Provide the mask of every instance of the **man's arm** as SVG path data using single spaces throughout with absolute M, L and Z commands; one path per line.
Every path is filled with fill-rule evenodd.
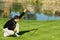
M 25 13 L 24 12 L 20 14 L 22 15 L 19 16 L 19 19 L 23 18 L 21 17 L 24 16 Z
M 24 16 L 24 15 L 27 11 L 27 9 L 24 9 L 24 10 L 19 17 L 21 20 L 22 16 Z

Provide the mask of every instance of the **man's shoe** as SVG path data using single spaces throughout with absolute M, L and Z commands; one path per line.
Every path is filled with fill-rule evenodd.
M 14 34 L 18 37 L 20 36 L 16 33 Z

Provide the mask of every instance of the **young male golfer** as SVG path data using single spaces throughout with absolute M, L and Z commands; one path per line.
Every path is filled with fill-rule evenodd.
M 7 22 L 6 23 L 3 28 L 4 36 L 5 37 L 12 35 L 14 35 L 18 37 L 20 36 L 16 33 L 19 33 L 17 32 L 18 30 L 17 26 L 19 25 L 17 24 L 19 20 L 20 19 L 21 19 L 23 15 L 24 15 L 27 10 L 25 9 L 21 15 L 19 16 L 15 16 L 15 17 L 11 19 Z

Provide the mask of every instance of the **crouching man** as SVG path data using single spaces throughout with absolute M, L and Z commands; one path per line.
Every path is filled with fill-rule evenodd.
M 6 23 L 3 28 L 4 36 L 5 37 L 12 35 L 14 35 L 18 37 L 20 36 L 16 33 L 20 32 L 17 30 L 19 30 L 17 26 L 20 26 L 18 25 L 19 19 L 21 19 L 24 14 L 25 14 L 26 10 L 26 8 L 20 16 L 15 16 L 15 17 L 11 19 L 7 22 Z

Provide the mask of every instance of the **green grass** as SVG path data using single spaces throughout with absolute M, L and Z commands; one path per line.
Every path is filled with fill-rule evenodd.
M 20 31 L 28 31 L 30 32 L 27 32 L 22 35 L 20 36 L 22 37 L 3 37 L 3 26 L 6 22 L 6 21 L 10 20 L 5 18 L 0 18 L 0 40 L 60 40 L 60 21 L 58 20 L 46 21 L 42 21 L 30 20 L 29 21 L 25 20 L 21 20 L 19 21 L 20 27 Z M 37 27 L 37 30 L 33 30 L 31 29 L 36 29 Z M 30 29 L 31 31 L 29 31 Z

